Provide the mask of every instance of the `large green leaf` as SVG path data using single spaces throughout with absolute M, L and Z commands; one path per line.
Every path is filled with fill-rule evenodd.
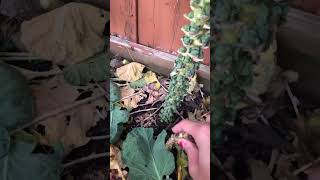
M 108 63 L 109 55 L 105 53 L 101 53 L 91 58 L 90 58 L 85 61 L 78 64 L 71 65 L 67 67 L 63 70 L 65 79 L 70 83 L 70 84 L 79 86 L 80 85 L 85 85 L 92 81 L 98 82 L 106 80 L 109 72 L 108 71 L 107 66 L 108 68 Z
M 32 135 L 25 133 L 20 133 L 17 135 L 12 137 L 10 145 L 10 150 L 8 154 L 0 159 L 0 179 L 3 180 L 60 180 L 62 154 L 63 148 L 59 145 L 54 148 L 54 154 L 49 154 L 33 153 L 34 150 L 37 143 L 36 139 Z
M 121 110 L 121 107 L 120 107 L 116 105 L 111 109 L 110 116 L 110 143 L 112 143 L 116 142 L 119 138 L 122 132 L 123 128 L 123 123 L 124 123 L 128 122 L 129 116 L 129 112 L 125 109 L 126 110 Z
M 6 64 L 0 63 L 0 95 L 0 127 L 7 128 L 5 129 L 11 130 L 15 128 L 20 125 L 24 124 L 32 120 L 33 114 L 33 99 L 31 91 L 25 78 L 20 72 Z
M 174 157 L 172 153 L 167 150 L 165 146 L 165 138 L 167 134 L 166 131 L 162 131 L 155 141 L 153 138 L 153 128 L 135 128 L 128 134 L 126 139 L 123 144 L 123 148 L 122 152 L 123 158 L 125 165 L 129 167 L 129 173 L 128 175 L 131 180 L 163 180 L 164 176 L 169 175 L 174 171 L 175 167 Z

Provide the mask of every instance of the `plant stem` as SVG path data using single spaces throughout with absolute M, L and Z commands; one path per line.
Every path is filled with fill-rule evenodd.
M 40 117 L 35 118 L 35 120 L 20 127 L 10 132 L 11 135 L 18 131 L 22 130 L 32 125 L 40 122 L 43 121 L 52 116 L 54 116 L 58 114 L 73 108 L 77 107 L 77 106 L 85 104 L 91 101 L 93 101 L 102 97 L 106 95 L 105 93 L 101 93 L 96 95 L 92 97 L 91 97 L 78 101 L 75 102 L 54 110 L 46 113 L 42 115 L 38 116 Z
M 82 163 L 87 161 L 96 159 L 106 157 L 110 156 L 109 155 L 109 153 L 99 153 L 101 154 L 96 154 L 88 156 L 89 157 L 85 157 L 78 159 L 77 159 L 68 163 L 64 164 L 63 167 L 65 169 L 77 164 Z

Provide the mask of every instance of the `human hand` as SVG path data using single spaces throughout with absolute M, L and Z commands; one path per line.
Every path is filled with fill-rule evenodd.
M 191 176 L 194 180 L 210 180 L 210 123 L 206 122 L 196 122 L 188 120 L 183 120 L 173 127 L 172 130 L 175 133 L 184 132 L 190 135 L 194 138 L 196 144 L 184 139 L 177 141 L 180 146 L 186 153 L 188 157 L 188 164 L 189 172 Z

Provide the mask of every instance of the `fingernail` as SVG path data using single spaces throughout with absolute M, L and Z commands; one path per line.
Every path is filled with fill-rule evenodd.
M 178 143 L 178 144 L 183 150 L 185 148 L 186 144 L 187 143 L 183 140 L 179 140 Z

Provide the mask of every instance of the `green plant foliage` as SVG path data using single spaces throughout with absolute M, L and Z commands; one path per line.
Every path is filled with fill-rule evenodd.
M 219 143 L 222 139 L 222 133 L 225 122 L 233 122 L 237 114 L 237 106 L 240 102 L 248 99 L 245 89 L 252 85 L 254 78 L 253 68 L 258 61 L 260 56 L 270 45 L 274 34 L 281 20 L 283 20 L 287 10 L 285 4 L 268 0 L 263 0 L 259 1 L 253 0 L 228 1 L 222 0 L 216 0 L 213 9 L 213 39 L 211 43 L 213 53 L 211 57 L 211 64 L 214 68 L 211 77 L 211 104 L 212 116 L 211 120 L 214 130 L 214 142 Z
M 110 113 L 110 143 L 112 143 L 116 142 L 119 138 L 122 132 L 123 128 L 123 123 L 124 123 L 128 122 L 129 118 L 129 114 L 128 110 L 125 109 L 123 110 L 120 109 L 122 108 L 117 105 L 113 105 Z
M 174 171 L 175 167 L 175 163 L 173 154 L 166 149 L 165 142 L 165 138 L 167 134 L 164 130 L 158 136 L 156 140 L 153 139 L 153 129 L 149 128 L 135 128 L 128 134 L 126 139 L 123 144 L 122 153 L 123 160 L 125 164 L 129 167 L 129 172 L 128 177 L 132 180 L 163 180 L 164 176 L 169 175 Z
M 121 95 L 119 87 L 114 83 L 115 82 L 110 81 L 110 102 L 115 102 L 120 100 Z
M 9 152 L 4 156 L 1 157 L 0 162 L 0 174 L 1 180 L 38 180 L 56 180 L 60 179 L 60 173 L 62 172 L 61 165 L 63 150 L 62 145 L 57 145 L 54 149 L 54 154 L 49 154 L 33 153 L 37 143 L 36 139 L 31 135 L 24 132 L 20 132 L 13 136 L 11 140 Z
M 107 79 L 108 73 L 109 73 L 107 68 L 108 64 L 109 54 L 104 53 L 100 53 L 100 54 L 90 58 L 85 61 L 78 64 L 71 65 L 63 69 L 65 79 L 71 84 L 76 86 L 83 85 L 87 85 L 90 81 L 99 82 L 104 81 Z
M 114 83 L 110 81 L 110 143 L 115 143 L 119 138 L 122 132 L 123 128 L 123 123 L 124 123 L 128 122 L 129 118 L 129 114 L 128 110 L 124 109 L 120 109 L 122 108 L 117 104 L 117 101 L 119 101 L 121 97 L 120 90 L 118 86 Z
M 0 82 L 1 86 L 0 93 L 0 126 L 9 130 L 11 130 L 32 120 L 33 116 L 34 109 L 33 104 L 33 99 L 31 91 L 25 78 L 20 72 L 6 64 L 0 62 Z
M 174 70 L 170 74 L 171 78 L 170 85 L 168 90 L 168 94 L 164 103 L 163 108 L 160 113 L 161 121 L 166 122 L 171 122 L 178 108 L 181 104 L 188 92 L 190 80 L 194 77 L 200 65 L 200 62 L 203 61 L 203 47 L 208 46 L 210 37 L 209 33 L 210 1 L 208 0 L 190 0 L 190 6 L 192 11 L 183 16 L 190 21 L 190 24 L 185 25 L 180 29 L 186 34 L 181 38 L 182 44 L 185 46 L 178 50 L 179 56 L 176 61 Z

